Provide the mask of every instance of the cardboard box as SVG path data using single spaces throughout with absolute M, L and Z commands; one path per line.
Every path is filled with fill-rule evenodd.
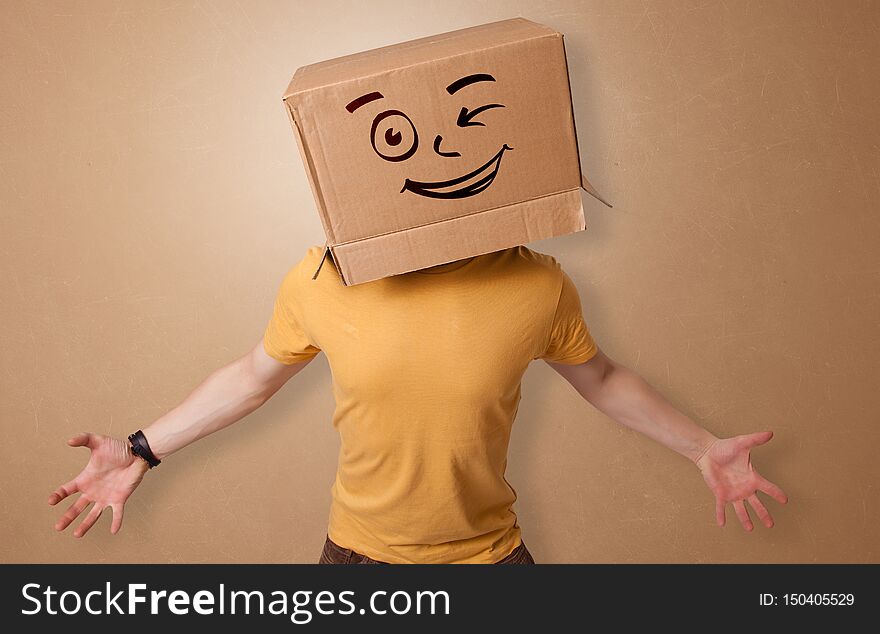
M 326 235 L 325 260 L 329 252 L 345 284 L 352 285 L 585 229 L 581 188 L 610 207 L 583 176 L 577 143 L 563 35 L 550 28 L 519 17 L 408 41 L 298 68 L 283 96 Z

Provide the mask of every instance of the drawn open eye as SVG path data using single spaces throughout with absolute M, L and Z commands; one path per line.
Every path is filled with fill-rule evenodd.
M 371 143 L 374 150 L 384 160 L 396 162 L 405 160 L 414 154 L 418 146 L 418 138 L 416 129 L 410 118 L 404 113 L 398 110 L 387 110 L 377 115 L 373 122 L 371 130 Z
M 477 126 L 485 126 L 485 123 L 476 121 L 472 121 L 473 118 L 484 111 L 493 108 L 505 107 L 501 104 L 488 104 L 470 111 L 464 106 L 458 114 L 457 125 L 460 127 Z

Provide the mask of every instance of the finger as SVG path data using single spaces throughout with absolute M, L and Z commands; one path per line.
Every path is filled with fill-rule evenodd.
M 73 533 L 74 537 L 82 537 L 94 524 L 98 519 L 106 505 L 97 501 L 86 517 Z
M 719 526 L 722 527 L 724 526 L 726 521 L 725 512 L 725 505 L 724 501 L 719 498 L 716 498 L 716 521 Z
M 121 528 L 123 518 L 124 504 L 111 504 L 112 515 L 112 519 L 110 531 L 114 534 L 118 533 Z
M 83 432 L 69 439 L 68 444 L 73 447 L 86 446 L 91 449 L 95 449 L 96 439 L 95 435 L 88 432 Z
M 739 519 L 745 530 L 749 531 L 753 531 L 753 525 L 743 501 L 744 500 L 737 500 L 732 503 Z
M 787 504 L 788 498 L 781 488 L 759 475 L 758 478 L 758 489 L 771 497 L 781 504 Z
M 743 448 L 750 448 L 758 446 L 767 442 L 773 437 L 773 431 L 765 431 L 763 432 L 758 432 L 739 436 L 740 446 Z
M 78 499 L 72 504 L 55 526 L 57 531 L 62 531 L 82 513 L 82 511 L 92 502 L 84 495 L 80 495 Z
M 747 499 L 750 504 L 764 525 L 768 528 L 773 528 L 773 520 L 766 508 L 754 492 Z
M 49 505 L 55 505 L 59 502 L 78 491 L 75 479 L 62 485 L 49 495 L 48 501 Z

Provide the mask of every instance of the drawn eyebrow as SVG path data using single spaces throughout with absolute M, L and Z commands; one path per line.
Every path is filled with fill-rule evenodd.
M 351 113 L 361 106 L 374 100 L 384 98 L 384 96 L 379 92 L 374 91 L 357 98 L 349 103 L 345 108 Z
M 495 78 L 488 74 L 482 73 L 477 73 L 466 76 L 455 81 L 446 88 L 447 92 L 451 95 L 462 88 L 473 83 L 484 81 L 495 81 Z

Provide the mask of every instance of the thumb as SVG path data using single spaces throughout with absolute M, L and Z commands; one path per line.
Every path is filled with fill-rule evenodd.
M 743 448 L 750 448 L 758 446 L 767 442 L 773 437 L 773 431 L 764 431 L 739 436 L 740 444 Z
M 85 446 L 91 449 L 95 448 L 97 440 L 94 435 L 88 432 L 82 432 L 71 438 L 67 441 L 70 446 L 74 447 Z

